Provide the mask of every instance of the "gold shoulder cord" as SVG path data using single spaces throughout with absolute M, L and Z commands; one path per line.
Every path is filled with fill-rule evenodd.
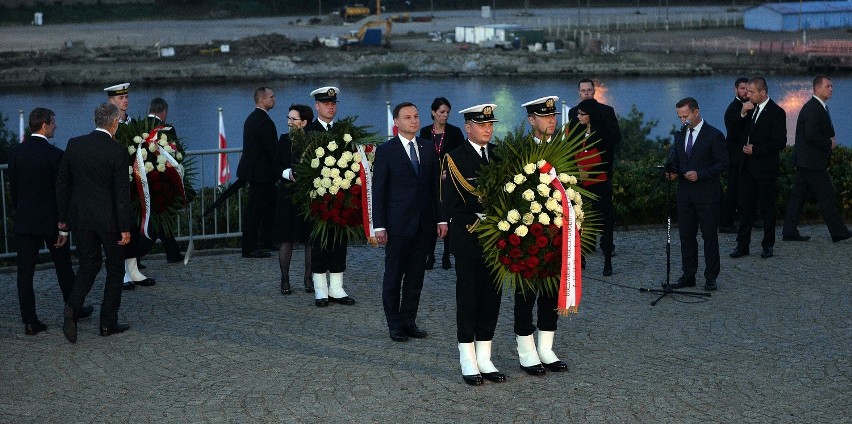
M 447 165 L 452 175 L 453 182 L 456 189 L 464 203 L 466 204 L 465 198 L 462 194 L 459 186 L 469 193 L 476 196 L 481 204 L 482 198 L 481 193 L 474 188 L 464 177 L 458 169 L 451 157 L 447 154 L 446 159 Z M 479 224 L 481 220 L 477 219 L 473 224 L 465 225 L 469 233 L 473 233 L 475 229 Z

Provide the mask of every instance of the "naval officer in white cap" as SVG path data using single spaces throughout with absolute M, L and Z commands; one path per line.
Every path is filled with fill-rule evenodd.
M 108 87 L 104 89 L 108 96 L 108 102 L 116 106 L 120 112 L 119 123 L 128 123 L 133 119 L 126 113 L 129 106 L 129 89 L 130 83 L 123 83 Z

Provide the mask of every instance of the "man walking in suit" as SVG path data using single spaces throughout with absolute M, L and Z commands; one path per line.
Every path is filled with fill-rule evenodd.
M 382 299 L 390 336 L 393 341 L 404 342 L 410 338 L 424 338 L 428 333 L 417 326 L 416 319 L 430 241 L 434 231 L 440 239 L 446 235 L 448 225 L 441 217 L 438 183 L 438 162 L 432 142 L 415 136 L 420 126 L 418 111 L 415 105 L 408 101 L 395 106 L 393 113 L 394 123 L 398 129 L 398 135 L 377 148 L 373 169 L 373 217 L 378 243 L 386 244 Z
M 29 127 L 31 134 L 20 144 L 13 146 L 9 154 L 9 180 L 11 207 L 15 212 L 14 220 L 15 242 L 17 246 L 17 288 L 22 320 L 25 326 L 25 334 L 34 335 L 48 328 L 37 318 L 33 280 L 39 249 L 46 244 L 53 261 L 58 283 L 64 301 L 68 301 L 74 278 L 67 232 L 59 233 L 57 229 L 56 178 L 63 152 L 47 141 L 54 136 L 56 124 L 54 111 L 43 108 L 35 108 L 29 115 Z M 87 305 L 81 312 L 81 318 L 91 315 L 93 308 Z
M 237 170 L 237 177 L 249 183 L 247 206 L 243 215 L 242 258 L 266 258 L 271 256 L 268 250 L 272 248 L 272 234 L 276 195 L 275 184 L 278 178 L 276 158 L 278 136 L 276 127 L 268 112 L 275 106 L 276 99 L 273 91 L 267 87 L 258 87 L 254 93 L 255 110 L 245 119 L 243 133 L 243 152 Z
M 166 126 L 167 119 L 169 111 L 169 106 L 165 99 L 158 97 L 151 100 L 146 119 L 149 128 L 155 128 L 159 126 Z M 178 244 L 173 234 L 165 235 L 163 229 L 157 228 L 156 235 L 162 243 L 166 257 L 167 263 L 177 263 L 182 261 L 184 256 L 181 252 Z M 168 125 L 168 130 L 162 130 L 177 138 L 176 130 L 173 125 Z
M 735 97 L 724 112 L 724 121 L 726 129 L 726 143 L 729 159 L 729 165 L 727 171 L 727 190 L 724 195 L 722 201 L 719 232 L 733 234 L 737 232 L 734 224 L 735 216 L 739 206 L 739 191 L 740 169 L 743 157 L 742 144 L 743 132 L 750 120 L 754 104 L 748 101 L 748 78 L 741 77 L 735 81 L 734 88 Z
M 492 341 L 500 308 L 500 290 L 496 275 L 486 267 L 482 249 L 474 232 L 484 210 L 476 186 L 480 167 L 495 159 L 492 155 L 495 145 L 489 143 L 493 133 L 493 123 L 497 121 L 493 114 L 496 104 L 479 104 L 459 111 L 464 115 L 467 141 L 447 154 L 443 163 L 441 177 L 442 181 L 441 196 L 444 216 L 450 219 L 451 253 L 455 256 L 456 268 L 457 337 L 463 381 L 471 385 L 481 385 L 484 379 L 493 382 L 503 382 L 507 377 L 496 369 L 491 360 Z
M 682 130 L 676 134 L 671 154 L 666 164 L 667 178 L 672 181 L 677 180 L 677 204 L 678 224 L 681 246 L 683 275 L 671 287 L 677 289 L 695 286 L 698 266 L 698 246 L 696 238 L 700 227 L 704 245 L 705 269 L 704 273 L 705 281 L 704 289 L 710 291 L 717 289 L 717 280 L 720 270 L 720 261 L 718 235 L 721 193 L 720 175 L 728 168 L 728 155 L 723 134 L 702 119 L 697 100 L 690 96 L 679 101 L 676 105 L 677 114 L 684 126 Z
M 775 239 L 776 205 L 776 182 L 779 175 L 780 158 L 779 153 L 786 145 L 786 115 L 784 110 L 769 98 L 767 85 L 764 77 L 754 77 L 748 83 L 749 100 L 755 107 L 744 135 L 742 151 L 744 155 L 741 167 L 740 199 L 741 213 L 741 221 L 735 250 L 729 255 L 733 258 L 738 258 L 749 254 L 749 248 L 756 207 L 756 199 L 760 199 L 760 208 L 764 225 L 761 258 L 772 258 Z
M 832 97 L 833 87 L 831 78 L 825 75 L 818 75 L 813 81 L 813 96 L 802 108 L 797 119 L 795 144 L 793 154 L 793 163 L 796 168 L 794 184 L 787 208 L 783 230 L 783 241 L 807 241 L 810 237 L 801 235 L 797 229 L 802 208 L 811 191 L 817 195 L 819 209 L 827 226 L 833 242 L 849 239 L 852 235 L 843 222 L 833 184 L 828 170 L 832 150 L 837 146 L 836 137 L 826 103 Z
M 113 139 L 119 123 L 119 110 L 113 105 L 104 103 L 97 108 L 94 115 L 96 128 L 92 133 L 69 140 L 57 177 L 56 188 L 59 228 L 60 232 L 74 231 L 80 266 L 64 311 L 63 334 L 73 344 L 77 338 L 77 320 L 81 315 L 83 304 L 101 267 L 101 249 L 105 252 L 107 272 L 100 315 L 100 335 L 105 336 L 126 331 L 130 326 L 118 323 L 118 311 L 121 303 L 123 268 L 123 250 L 130 240 L 132 218 L 129 200 L 129 187 L 127 149 Z
M 327 240 L 317 238 L 311 241 L 311 249 L 312 261 L 311 265 L 316 307 L 327 307 L 330 302 L 345 305 L 353 305 L 356 301 L 347 294 L 343 287 L 343 272 L 345 272 L 348 247 L 348 239 L 344 237 L 336 238 L 329 236 Z M 313 90 L 310 94 L 314 99 L 318 118 L 304 128 L 307 133 L 331 131 L 334 125 L 334 121 L 337 111 L 337 98 L 340 91 L 337 87 L 328 86 Z

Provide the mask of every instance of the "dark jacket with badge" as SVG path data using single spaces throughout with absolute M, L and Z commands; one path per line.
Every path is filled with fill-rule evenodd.
M 458 257 L 481 258 L 483 253 L 476 234 L 469 231 L 468 226 L 473 225 L 478 219 L 477 213 L 482 213 L 484 209 L 478 196 L 465 188 L 461 181 L 456 180 L 456 174 L 453 170 L 453 165 L 462 179 L 472 188 L 476 189 L 480 167 L 487 163 L 466 139 L 462 145 L 448 153 L 442 166 L 442 174 L 441 197 L 444 216 L 449 219 L 449 236 L 453 241 L 450 245 L 451 253 Z M 496 146 L 490 142 L 486 150 L 490 160 L 495 160 L 493 153 Z

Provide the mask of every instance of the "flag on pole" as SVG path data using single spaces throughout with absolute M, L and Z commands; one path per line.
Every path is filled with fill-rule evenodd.
M 218 184 L 221 185 L 227 184 L 230 179 L 230 174 L 227 153 L 221 152 L 218 158 Z M 218 146 L 219 149 L 223 149 L 227 148 L 226 136 L 225 135 L 223 120 L 222 108 L 218 108 L 219 116 L 219 123 Z
M 569 109 L 564 100 L 562 102 L 562 124 L 563 128 L 569 122 L 570 118 L 568 115 Z M 567 127 L 565 130 L 567 131 Z
M 394 124 L 393 119 L 393 115 L 391 110 L 390 101 L 387 101 L 387 137 L 392 138 L 398 134 L 398 128 Z
M 24 111 L 21 109 L 19 109 L 19 142 L 23 143 L 25 139 L 24 122 Z

